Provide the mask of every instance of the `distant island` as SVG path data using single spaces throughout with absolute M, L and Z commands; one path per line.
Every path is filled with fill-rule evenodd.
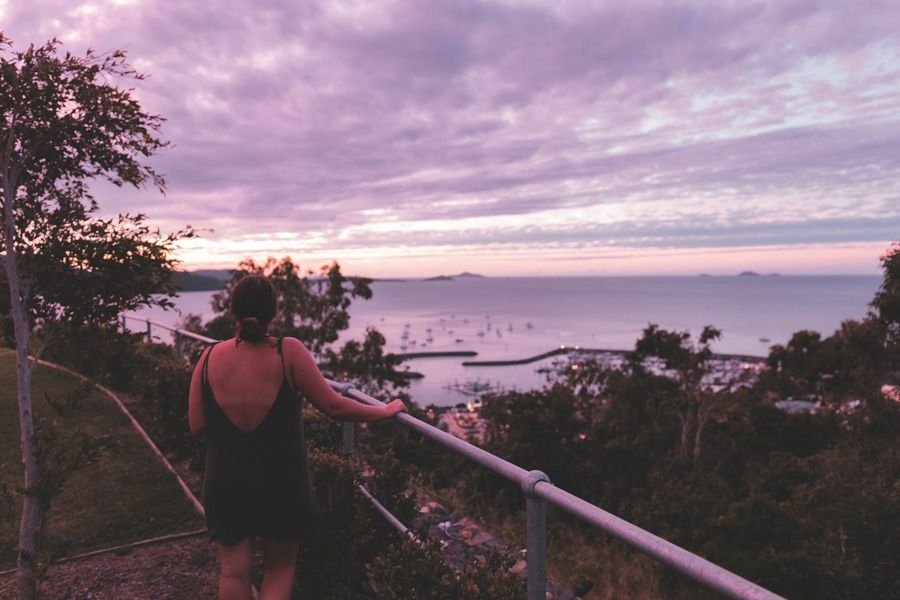
M 746 271 L 739 273 L 738 277 L 739 276 L 746 277 L 744 276 L 753 277 L 759 277 L 760 275 L 759 273 L 752 271 Z M 770 273 L 765 276 L 772 277 L 776 277 L 781 275 L 778 273 Z
M 452 281 L 456 279 L 477 278 L 485 278 L 485 276 L 478 274 L 467 272 L 463 272 L 455 275 L 441 275 L 424 279 L 423 281 Z
M 201 269 L 198 270 L 187 272 L 191 274 L 203 277 L 207 277 L 219 280 L 226 283 L 232 276 L 232 270 L 228 269 Z
M 203 274 L 199 271 L 190 272 L 180 271 L 173 271 L 173 279 L 179 290 L 183 292 L 202 291 L 220 291 L 224 286 L 226 279 L 210 275 Z

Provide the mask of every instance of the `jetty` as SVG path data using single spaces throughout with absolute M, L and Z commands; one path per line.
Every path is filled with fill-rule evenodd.
M 539 361 L 550 357 L 567 354 L 575 352 L 584 353 L 597 353 L 620 354 L 624 355 L 628 351 L 618 350 L 592 349 L 586 349 L 575 346 L 571 347 L 563 345 L 552 350 L 533 356 L 520 359 L 498 360 L 474 361 L 464 361 L 462 366 L 505 366 L 526 364 Z
M 457 357 L 470 357 L 477 356 L 478 353 L 474 351 L 434 351 L 432 352 L 422 352 L 400 353 L 394 354 L 392 355 L 402 360 L 406 360 L 424 358 Z
M 550 357 L 574 353 L 585 354 L 600 354 L 624 356 L 631 354 L 631 350 L 613 349 L 583 348 L 579 346 L 570 346 L 562 345 L 562 346 L 540 354 L 520 359 L 499 360 L 463 361 L 463 366 L 483 367 L 521 365 L 539 361 Z M 767 357 L 738 354 L 713 354 L 711 358 L 721 360 L 736 360 L 749 363 L 758 364 L 765 362 Z

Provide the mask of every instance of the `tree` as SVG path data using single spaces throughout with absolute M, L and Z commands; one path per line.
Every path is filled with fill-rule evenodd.
M 226 339 L 234 334 L 236 323 L 229 309 L 231 290 L 244 277 L 251 274 L 266 276 L 276 289 L 278 304 L 277 315 L 268 328 L 272 335 L 289 336 L 299 338 L 316 358 L 323 371 L 332 377 L 350 382 L 356 387 L 374 396 L 402 396 L 410 380 L 405 370 L 399 370 L 401 360 L 394 355 L 384 353 L 385 337 L 374 328 L 367 328 L 363 341 L 349 340 L 339 350 L 331 347 L 350 324 L 349 308 L 355 298 L 370 299 L 372 295 L 369 278 L 344 276 L 337 263 L 322 266 L 318 271 L 311 270 L 303 271 L 289 256 L 279 260 L 271 257 L 261 264 L 250 258 L 241 261 L 222 290 L 212 297 L 212 308 L 218 315 L 204 325 L 198 315 L 187 315 L 183 321 L 183 328 L 217 339 Z M 194 354 L 199 354 L 201 345 L 190 345 Z
M 884 330 L 884 346 L 892 380 L 896 384 L 900 384 L 900 242 L 895 242 L 881 258 L 884 279 L 870 306 L 870 317 L 876 320 Z
M 713 355 L 709 344 L 721 336 L 721 331 L 711 326 L 705 326 L 698 339 L 698 345 L 691 344 L 689 332 L 678 332 L 661 329 L 656 324 L 650 324 L 644 331 L 642 336 L 637 342 L 631 360 L 633 369 L 641 369 L 648 358 L 655 357 L 660 359 L 667 370 L 673 371 L 682 393 L 682 405 L 679 414 L 681 433 L 678 454 L 682 462 L 687 462 L 690 455 L 695 463 L 700 457 L 703 431 L 717 403 L 717 397 L 701 385 L 703 377 L 708 371 L 708 364 Z
M 220 339 L 233 335 L 236 324 L 228 309 L 232 288 L 246 275 L 262 275 L 268 277 L 276 289 L 278 300 L 278 313 L 269 331 L 276 335 L 292 336 L 302 340 L 317 358 L 321 357 L 325 347 L 337 340 L 341 332 L 349 326 L 349 315 L 347 311 L 354 298 L 370 299 L 372 295 L 370 286 L 371 280 L 361 277 L 345 277 L 337 263 L 321 267 L 319 271 L 307 270 L 304 274 L 289 256 L 278 261 L 271 256 L 262 265 L 249 258 L 241 261 L 224 288 L 213 296 L 212 307 L 218 315 L 204 327 L 208 336 Z
M 372 396 L 386 398 L 405 394 L 405 389 L 410 382 L 406 370 L 398 370 L 403 360 L 393 354 L 384 354 L 385 337 L 377 330 L 368 326 L 362 343 L 356 340 L 347 341 L 339 351 L 325 348 L 322 368 L 338 380 L 351 382 L 359 389 Z
M 37 495 L 41 485 L 37 459 L 30 382 L 34 362 L 62 326 L 112 321 L 123 310 L 150 303 L 169 304 L 165 299 L 155 301 L 153 293 L 173 294 L 171 252 L 177 240 L 194 235 L 190 227 L 166 237 L 148 229 L 143 215 L 122 215 L 110 220 L 93 216 L 98 207 L 89 190 L 89 181 L 100 177 L 117 185 L 152 186 L 164 192 L 164 179 L 141 160 L 168 146 L 157 137 L 163 118 L 144 112 L 129 90 L 116 87 L 112 80 L 143 78 L 126 64 L 122 50 L 100 55 L 89 49 L 82 57 L 60 52 L 60 43 L 54 39 L 39 47 L 30 46 L 24 51 L 14 51 L 10 42 L 0 33 L 0 167 L 2 266 L 9 292 L 9 312 L 13 322 L 22 456 L 25 474 L 17 563 L 19 598 L 35 598 L 36 529 L 41 515 Z

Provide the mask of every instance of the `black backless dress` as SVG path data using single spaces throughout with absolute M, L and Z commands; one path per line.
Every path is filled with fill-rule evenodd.
M 230 546 L 249 536 L 308 541 L 315 533 L 318 511 L 307 464 L 300 399 L 288 382 L 282 349 L 282 338 L 278 338 L 277 349 L 281 356 L 283 379 L 274 402 L 260 424 L 249 433 L 239 429 L 224 413 L 214 397 L 207 375 L 209 358 L 212 348 L 207 352 L 202 369 L 203 399 L 207 420 L 207 451 L 202 492 L 202 499 L 210 540 Z

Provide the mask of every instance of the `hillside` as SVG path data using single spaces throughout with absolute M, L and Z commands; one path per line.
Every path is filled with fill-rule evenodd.
M 216 291 L 221 290 L 224 286 L 224 281 L 215 277 L 205 275 L 201 275 L 196 272 L 190 272 L 176 271 L 174 274 L 174 280 L 180 291 Z

